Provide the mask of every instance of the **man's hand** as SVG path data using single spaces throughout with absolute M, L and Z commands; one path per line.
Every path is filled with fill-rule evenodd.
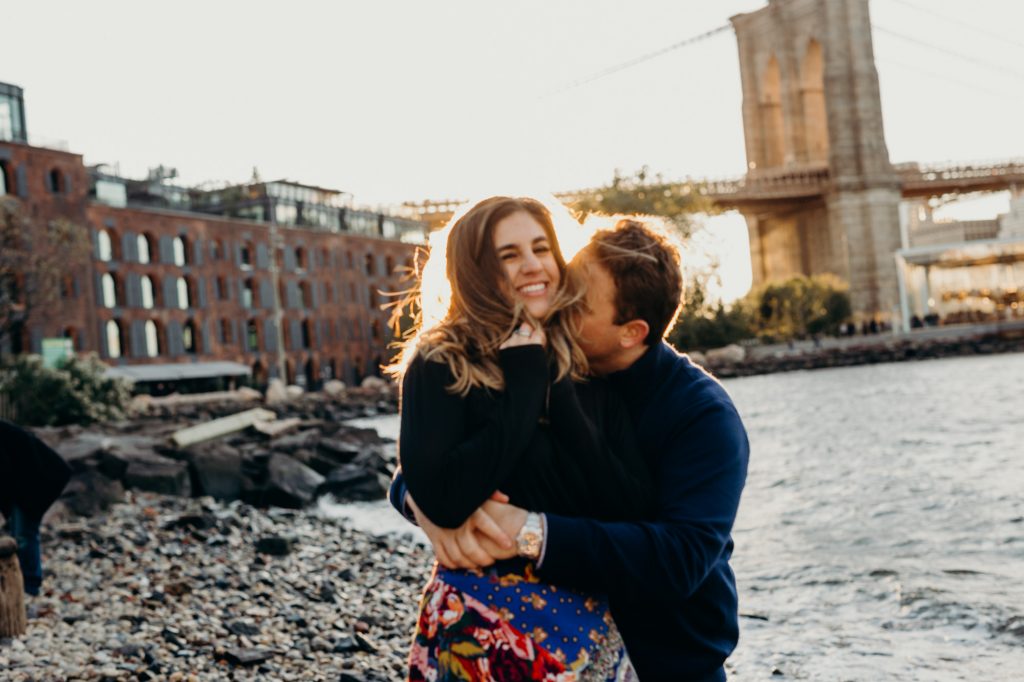
M 507 496 L 504 500 L 493 498 L 486 501 L 478 511 L 483 511 L 509 538 L 515 538 L 525 523 L 527 516 L 526 510 L 507 503 Z M 495 559 L 507 559 L 517 555 L 516 547 L 512 545 L 505 547 L 500 546 L 487 536 L 478 535 L 477 539 L 483 551 Z
M 407 493 L 405 501 L 415 516 L 418 524 L 424 531 L 431 543 L 438 561 L 447 568 L 477 569 L 492 565 L 495 560 L 515 555 L 514 535 L 508 536 L 481 506 L 457 529 L 448 529 L 437 526 L 431 522 L 415 503 L 411 495 Z M 496 492 L 492 499 L 508 501 L 508 497 Z M 486 542 L 491 551 L 485 550 L 481 542 Z

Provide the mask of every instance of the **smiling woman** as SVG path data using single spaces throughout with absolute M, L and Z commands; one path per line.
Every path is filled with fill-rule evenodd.
M 416 518 L 432 540 L 475 518 L 477 508 L 499 489 L 525 508 L 620 520 L 646 518 L 652 489 L 646 465 L 637 450 L 622 407 L 601 383 L 580 383 L 587 363 L 570 330 L 582 297 L 578 278 L 569 275 L 549 209 L 534 199 L 497 196 L 477 203 L 450 225 L 444 245 L 435 245 L 424 273 L 443 261 L 443 279 L 424 278 L 406 302 L 410 305 L 447 289 L 442 319 L 428 327 L 422 317 L 405 346 L 403 361 L 391 369 L 402 381 L 402 408 L 399 456 Z M 543 521 L 534 513 L 524 523 L 535 534 L 518 539 L 487 572 L 461 570 L 470 567 L 441 549 L 422 601 L 411 653 L 408 679 L 615 679 L 629 664 L 604 598 L 547 585 L 533 574 Z

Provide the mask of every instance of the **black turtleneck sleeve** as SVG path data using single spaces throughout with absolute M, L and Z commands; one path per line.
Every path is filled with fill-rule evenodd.
M 546 401 L 548 376 L 545 352 L 539 344 L 503 349 L 499 357 L 506 385 L 502 392 L 489 392 L 488 409 L 483 419 L 476 419 L 470 409 L 476 397 L 454 395 L 446 389 L 455 381 L 447 365 L 417 357 L 405 372 L 402 386 L 399 458 L 409 492 L 425 515 L 440 527 L 457 528 L 510 477 L 530 444 Z

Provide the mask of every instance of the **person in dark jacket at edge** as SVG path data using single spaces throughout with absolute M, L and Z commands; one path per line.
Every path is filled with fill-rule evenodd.
M 578 339 L 595 374 L 604 375 L 625 401 L 656 483 L 656 515 L 650 522 L 607 522 L 545 513 L 541 530 L 541 559 L 537 564 L 539 577 L 557 585 L 609 594 L 611 611 L 641 681 L 719 682 L 726 679 L 724 663 L 737 644 L 739 633 L 736 581 L 729 563 L 734 546 L 731 534 L 747 472 L 749 444 L 741 418 L 724 388 L 710 375 L 662 340 L 674 322 L 683 296 L 679 252 L 666 238 L 637 219 L 622 219 L 611 229 L 597 232 L 577 259 L 588 277 L 587 308 Z M 421 515 L 415 517 L 400 470 L 389 491 L 392 504 L 407 517 L 420 523 L 433 545 L 461 568 L 482 567 L 515 554 L 524 533 L 537 533 L 525 524 L 528 511 L 500 501 L 500 495 L 480 508 L 508 537 L 482 533 L 472 519 L 458 529 L 440 528 Z M 512 550 L 502 549 L 508 539 L 515 539 Z
M 0 420 L 0 510 L 7 523 L 7 531 L 15 538 L 18 548 L 18 558 L 26 593 L 33 596 L 39 594 L 43 577 L 41 556 L 40 527 L 45 512 L 60 495 L 71 476 L 71 469 L 60 455 L 28 431 L 10 422 Z

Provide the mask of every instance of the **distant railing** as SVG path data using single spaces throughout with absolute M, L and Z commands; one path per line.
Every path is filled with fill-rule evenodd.
M 10 394 L 4 392 L 0 392 L 0 419 L 15 422 L 17 421 L 17 412 L 15 404 Z
M 1011 180 L 1018 177 L 1024 180 L 1024 159 L 1016 159 L 965 163 L 959 162 L 923 165 L 916 163 L 901 163 L 894 166 L 904 186 L 913 185 L 922 185 L 928 183 L 987 181 Z

